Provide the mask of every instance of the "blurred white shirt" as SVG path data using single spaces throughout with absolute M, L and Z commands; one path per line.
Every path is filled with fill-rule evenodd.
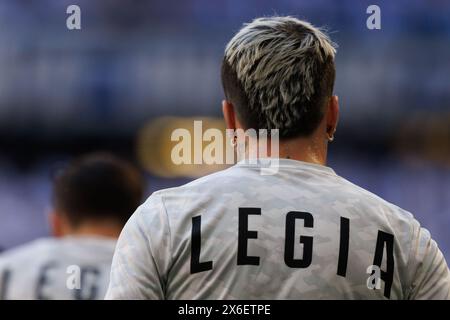
M 4 252 L 0 256 L 0 299 L 56 299 L 60 300 L 75 299 L 103 299 L 108 285 L 112 257 L 116 243 L 116 239 L 103 237 L 79 236 L 81 237 L 69 236 L 61 238 L 47 238 L 39 239 Z

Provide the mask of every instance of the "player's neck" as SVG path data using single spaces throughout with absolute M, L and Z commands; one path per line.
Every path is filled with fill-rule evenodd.
M 274 142 L 269 140 L 268 145 L 264 153 L 261 154 L 262 150 L 258 149 L 259 143 L 257 139 L 251 140 L 245 149 L 245 159 L 253 158 L 257 155 L 249 155 L 249 149 L 252 150 L 251 145 L 253 144 L 253 150 L 258 150 L 258 158 L 271 158 L 288 159 L 323 165 L 326 165 L 327 153 L 327 141 L 316 135 L 306 138 L 300 137 L 302 138 L 284 139 L 278 142 L 278 147 L 272 147 Z M 244 159 L 240 155 L 239 159 Z
M 289 159 L 306 162 L 323 165 L 326 165 L 327 155 L 327 143 L 321 139 L 317 137 L 313 137 L 309 138 L 298 138 L 287 140 L 280 141 L 279 146 L 279 159 Z
M 102 237 L 111 238 L 117 238 L 120 234 L 122 228 L 116 223 L 108 222 L 102 222 L 88 223 L 86 222 L 75 227 L 68 229 L 64 234 L 64 236 L 73 236 L 77 237 L 88 236 Z

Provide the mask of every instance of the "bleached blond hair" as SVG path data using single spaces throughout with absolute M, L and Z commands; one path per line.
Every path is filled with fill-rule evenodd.
M 248 110 L 238 110 L 238 114 L 252 114 L 253 118 L 250 122 L 254 125 L 267 129 L 280 129 L 281 136 L 305 135 L 311 133 L 311 127 L 317 126 L 319 118 L 323 117 L 323 110 L 312 110 L 319 109 L 324 97 L 331 94 L 334 81 L 334 59 L 336 51 L 336 46 L 322 30 L 305 21 L 300 20 L 290 16 L 282 17 L 276 17 L 258 18 L 247 24 L 230 40 L 225 49 L 224 64 L 222 71 L 222 79 L 226 93 L 233 90 L 227 87 L 227 80 L 230 72 L 236 76 L 239 83 L 240 89 L 245 96 L 245 106 L 237 106 Z M 302 124 L 302 128 L 297 127 Z

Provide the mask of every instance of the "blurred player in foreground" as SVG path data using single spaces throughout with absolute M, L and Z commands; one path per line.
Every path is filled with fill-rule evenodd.
M 222 81 L 226 98 L 223 104 L 223 112 L 228 129 L 279 129 L 279 155 L 271 153 L 271 158 L 279 158 L 278 173 L 264 176 L 261 169 L 268 159 L 259 158 L 254 165 L 245 160 L 228 169 L 202 178 L 183 186 L 156 192 L 134 213 L 121 234 L 113 261 L 110 286 L 106 297 L 110 299 L 444 299 L 450 298 L 450 277 L 447 264 L 437 245 L 411 214 L 338 176 L 326 163 L 328 143 L 333 140 L 338 121 L 338 99 L 333 93 L 335 74 L 335 46 L 323 32 L 310 24 L 291 17 L 260 18 L 244 26 L 227 45 L 222 67 Z
M 73 162 L 56 177 L 53 184 L 53 211 L 50 217 L 51 227 L 54 237 L 40 239 L 3 253 L 0 257 L 0 299 L 103 299 L 109 280 L 110 266 L 117 238 L 123 226 L 142 200 L 143 190 L 143 181 L 138 171 L 128 163 L 107 154 L 97 153 L 80 158 Z

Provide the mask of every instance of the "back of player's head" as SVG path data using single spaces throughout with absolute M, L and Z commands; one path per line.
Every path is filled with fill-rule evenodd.
M 126 161 L 106 153 L 93 153 L 74 160 L 67 167 L 57 174 L 53 182 L 53 204 L 56 211 L 64 214 L 72 226 L 76 226 L 87 221 L 101 221 L 106 220 L 121 224 L 125 223 L 142 201 L 144 189 L 144 183 L 139 171 Z
M 227 44 L 222 65 L 222 82 L 227 100 L 233 104 L 236 110 L 238 118 L 245 128 L 262 129 L 279 129 L 280 138 L 307 136 L 311 135 L 318 126 L 323 117 L 327 99 L 332 95 L 335 75 L 335 69 L 334 58 L 336 50 L 334 45 L 326 34 L 309 23 L 292 17 L 270 17 L 256 19 L 242 28 Z

